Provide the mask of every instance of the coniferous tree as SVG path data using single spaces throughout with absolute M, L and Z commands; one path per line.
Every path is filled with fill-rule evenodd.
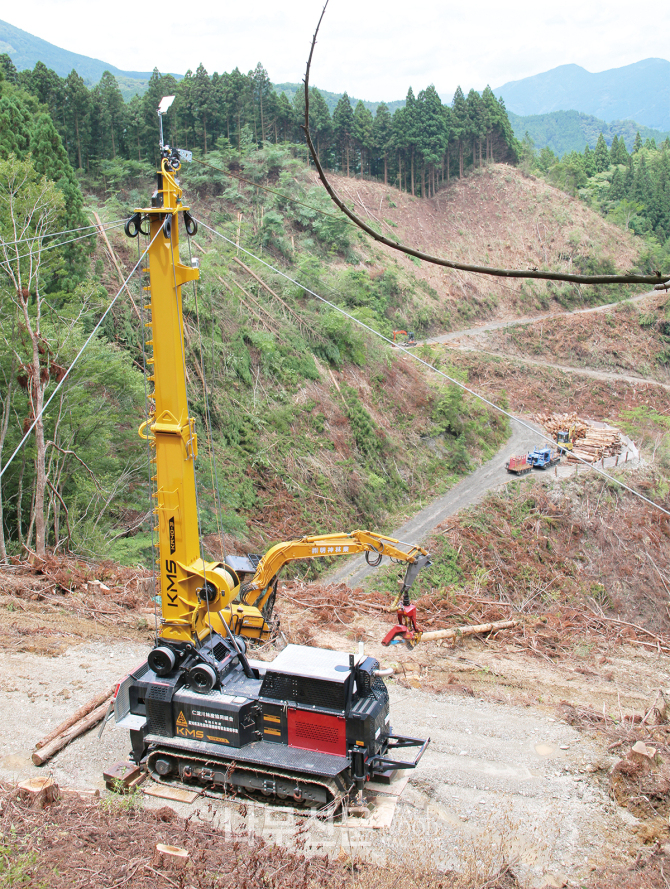
M 18 82 L 18 72 L 10 56 L 6 53 L 2 53 L 0 56 L 0 73 L 4 79 L 10 83 L 15 84 Z
M 223 87 L 226 109 L 226 125 L 227 135 L 232 144 L 237 144 L 238 151 L 241 147 L 242 131 L 244 126 L 249 124 L 249 112 L 252 108 L 253 85 L 249 78 L 242 74 L 238 67 L 228 74 L 223 75 L 224 81 Z
M 392 132 L 392 118 L 387 105 L 381 102 L 377 107 L 373 124 L 373 145 L 377 152 L 377 156 L 383 158 L 384 184 L 388 184 L 388 153 L 391 148 Z
M 123 142 L 125 126 L 125 107 L 121 93 L 115 78 L 109 71 L 105 71 L 93 92 L 93 101 L 97 107 L 99 124 L 102 136 L 106 146 L 102 156 L 115 158 L 119 151 L 123 152 Z
M 285 92 L 279 96 L 277 111 L 277 128 L 281 137 L 280 141 L 293 141 L 294 119 L 293 109 Z
M 71 160 L 75 162 L 78 168 L 82 169 L 88 156 L 90 134 L 91 95 L 84 82 L 77 72 L 73 69 L 65 80 L 65 98 L 66 126 L 68 134 L 68 146 L 72 145 L 74 150 L 69 151 Z
M 596 170 L 594 154 L 589 145 L 587 144 L 584 149 L 583 156 L 583 167 L 586 174 L 589 178 L 595 174 Z
M 397 109 L 392 118 L 392 133 L 390 142 L 396 155 L 398 174 L 398 188 L 401 190 L 406 190 L 406 163 L 403 169 L 403 157 L 408 144 L 408 129 L 406 125 L 407 111 L 406 107 L 402 107 Z
M 619 138 L 617 134 L 615 134 L 612 140 L 609 152 L 610 160 L 610 164 L 615 164 L 619 163 L 618 159 L 619 145 Z
M 421 122 L 419 148 L 424 164 L 424 172 L 427 165 L 428 171 L 428 188 L 423 183 L 423 191 L 424 197 L 434 195 L 436 190 L 436 167 L 440 164 L 446 148 L 446 130 L 442 104 L 435 87 L 431 85 L 419 94 L 418 103 Z
M 620 137 L 615 159 L 610 150 L 610 155 L 611 161 L 620 164 L 628 164 L 630 157 L 623 137 Z
M 333 115 L 333 129 L 335 142 L 341 158 L 341 169 L 345 170 L 348 177 L 350 173 L 350 153 L 352 145 L 352 136 L 354 128 L 354 116 L 350 101 L 347 93 L 345 92 L 338 102 Z
M 596 172 L 600 173 L 609 169 L 610 165 L 610 156 L 602 131 L 599 135 L 594 153 L 594 163 Z
M 201 145 L 205 154 L 208 150 L 208 124 L 210 127 L 210 146 L 212 133 L 215 126 L 217 109 L 214 99 L 214 93 L 212 83 L 206 70 L 201 63 L 198 67 L 191 86 L 192 111 L 196 130 L 202 137 Z
M 372 114 L 365 106 L 362 101 L 359 101 L 354 112 L 353 135 L 354 144 L 358 148 L 360 160 L 360 172 L 362 176 L 365 172 L 366 162 L 368 169 L 370 173 L 370 153 L 373 146 L 373 126 L 374 122 Z
M 486 137 L 486 161 L 494 161 L 493 137 L 494 128 L 500 115 L 500 107 L 491 88 L 487 85 L 482 94 L 482 116 Z
M 314 87 L 310 87 L 310 129 L 313 134 L 317 152 L 320 160 L 322 152 L 328 149 L 333 135 L 333 125 L 326 102 L 319 90 Z
M 616 166 L 613 173 L 608 196 L 610 200 L 615 201 L 621 200 L 626 197 L 625 178 L 624 174 L 620 166 Z
M 76 228 L 85 226 L 88 222 L 83 210 L 83 197 L 62 141 L 49 115 L 43 111 L 34 119 L 31 126 L 29 150 L 35 172 L 54 182 L 63 197 L 64 209 L 61 218 L 64 228 Z M 53 276 L 48 286 L 49 291 L 72 291 L 83 277 L 87 266 L 87 254 L 91 247 L 82 240 L 65 246 L 61 252 L 62 261 L 60 265 L 54 269 Z
M 643 143 L 639 132 L 637 132 L 633 148 L 633 154 L 636 154 L 642 147 Z
M 459 163 L 459 178 L 462 178 L 464 174 L 464 146 L 469 134 L 470 125 L 465 97 L 460 86 L 458 86 L 454 95 L 452 102 L 452 133 L 457 143 Z
M 486 124 L 487 110 L 485 105 L 479 94 L 472 88 L 467 97 L 466 102 L 468 110 L 469 128 L 469 135 L 471 143 L 472 159 L 472 163 L 473 167 L 477 166 L 477 153 L 479 157 L 479 166 L 482 162 L 481 142 L 486 132 Z
M 267 72 L 259 61 L 253 72 L 248 73 L 252 83 L 253 97 L 257 121 L 256 132 L 258 144 L 262 144 L 268 137 L 271 130 L 272 120 L 268 114 L 271 110 L 271 97 L 273 93 L 272 83 Z
M 18 96 L 4 96 L 0 97 L 0 152 L 4 158 L 13 153 L 18 157 L 22 158 L 30 146 L 30 113 L 28 109 Z

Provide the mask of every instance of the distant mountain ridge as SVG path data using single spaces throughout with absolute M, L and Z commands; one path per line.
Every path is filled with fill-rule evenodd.
M 507 83 L 493 92 L 504 99 L 515 134 L 521 140 L 527 130 L 539 150 L 547 144 L 559 157 L 572 150 L 582 151 L 587 143 L 593 148 L 601 131 L 609 146 L 614 135 L 623 136 L 629 151 L 638 131 L 643 139 L 655 138 L 658 144 L 670 132 L 670 62 L 660 59 L 648 59 L 631 65 L 594 74 L 577 65 L 564 65 L 534 76 Z M 19 70 L 32 69 L 39 60 L 64 78 L 74 68 L 89 86 L 95 85 L 106 70 L 114 74 L 125 100 L 145 91 L 152 72 L 124 71 L 103 61 L 65 50 L 0 20 L 0 53 L 7 53 Z M 302 84 L 285 82 L 273 85 L 275 90 L 292 100 Z M 320 89 L 331 115 L 343 94 Z M 405 105 L 404 99 L 385 102 L 391 113 Z M 361 100 L 373 114 L 381 103 Z M 353 107 L 360 100 L 350 97 Z M 178 80 L 184 75 L 174 75 Z
M 74 68 L 89 86 L 95 85 L 106 70 L 114 75 L 125 98 L 144 92 L 152 72 L 123 71 L 106 62 L 63 49 L 18 28 L 0 19 L 0 54 L 7 53 L 18 70 L 32 69 L 39 60 L 62 77 L 66 77 Z M 179 79 L 183 75 L 174 75 Z
M 298 83 L 287 83 L 273 84 L 275 91 L 279 93 L 285 93 L 291 102 L 302 84 Z M 343 93 L 336 93 L 319 88 L 319 91 L 324 99 L 331 115 L 334 111 L 337 104 Z M 405 105 L 405 99 L 382 103 L 387 105 L 391 114 Z M 365 100 L 360 100 L 366 108 L 374 114 L 381 102 L 373 102 Z M 353 108 L 357 105 L 359 99 L 349 96 Z
M 601 132 L 609 148 L 615 135 L 624 139 L 627 149 L 631 151 L 638 131 L 643 141 L 652 138 L 659 144 L 670 134 L 642 125 L 630 120 L 608 122 L 576 111 L 557 111 L 542 115 L 520 116 L 508 110 L 508 116 L 516 137 L 521 141 L 527 132 L 533 140 L 537 151 L 546 146 L 550 148 L 560 157 L 573 150 L 582 152 L 587 144 L 594 149 Z
M 507 109 L 521 116 L 538 115 L 561 111 L 574 110 L 607 121 L 634 120 L 649 127 L 665 131 L 670 130 L 670 62 L 660 58 L 650 58 L 633 64 L 592 74 L 576 64 L 563 65 L 540 74 L 507 83 L 495 89 L 493 93 L 504 98 Z

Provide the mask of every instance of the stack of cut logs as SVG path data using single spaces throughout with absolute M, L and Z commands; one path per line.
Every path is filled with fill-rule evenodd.
M 539 414 L 534 419 L 543 426 L 547 433 L 555 439 L 558 431 L 567 431 L 574 427 L 574 440 L 581 439 L 586 435 L 589 428 L 588 422 L 584 420 L 574 413 L 570 414 Z
M 621 452 L 622 448 L 621 433 L 613 427 L 598 428 L 575 414 L 542 414 L 535 418 L 555 440 L 558 431 L 567 431 L 574 427 L 573 450 L 567 453 L 568 462 L 574 463 L 583 461 L 594 463 L 606 456 L 615 456 Z
M 572 452 L 568 452 L 568 462 L 578 462 L 582 460 L 593 463 L 607 456 L 615 456 L 621 453 L 622 447 L 621 435 L 617 429 L 610 427 L 600 429 L 589 426 L 586 435 L 575 444 Z

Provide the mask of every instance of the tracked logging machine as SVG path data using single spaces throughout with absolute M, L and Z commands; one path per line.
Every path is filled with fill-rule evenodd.
M 155 645 L 144 664 L 120 681 L 115 698 L 116 724 L 129 728 L 134 762 L 144 765 L 156 781 L 191 783 L 222 792 L 241 790 L 318 806 L 336 806 L 361 790 L 369 779 L 416 766 L 429 741 L 395 735 L 390 722 L 389 699 L 379 662 L 371 657 L 290 644 L 269 663 L 249 658 L 246 641 L 270 638 L 278 572 L 288 560 L 364 553 L 373 566 L 385 555 L 408 566 L 400 594 L 404 596 L 429 556 L 426 550 L 366 531 L 308 537 L 276 545 L 262 558 L 232 556 L 215 563 L 202 559 L 198 526 L 195 467 L 198 448 L 194 421 L 188 413 L 181 286 L 200 277 L 197 269 L 181 263 L 179 248 L 179 215 L 188 238 L 196 234 L 198 225 L 185 205 L 176 175 L 186 154 L 163 144 L 162 117 L 170 102 L 161 102 L 161 160 L 150 208 L 138 209 L 126 223 L 126 235 L 149 237 L 144 284 L 151 372 L 150 412 L 139 431 L 150 447 L 159 558 L 157 562 L 161 615 Z

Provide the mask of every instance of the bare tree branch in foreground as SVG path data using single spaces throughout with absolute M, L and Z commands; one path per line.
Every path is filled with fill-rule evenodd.
M 653 275 L 583 275 L 544 271 L 533 268 L 524 270 L 503 269 L 462 263 L 433 256 L 394 241 L 378 233 L 348 208 L 334 190 L 327 178 L 312 140 L 309 127 L 309 79 L 312 60 L 318 33 L 328 4 L 326 0 L 313 38 L 307 63 L 305 79 L 305 124 L 303 128 L 309 150 L 321 180 L 331 199 L 342 212 L 359 227 L 377 241 L 391 248 L 430 263 L 457 270 L 506 278 L 538 279 L 570 282 L 580 284 L 655 284 L 670 281 L 670 275 L 657 272 Z

